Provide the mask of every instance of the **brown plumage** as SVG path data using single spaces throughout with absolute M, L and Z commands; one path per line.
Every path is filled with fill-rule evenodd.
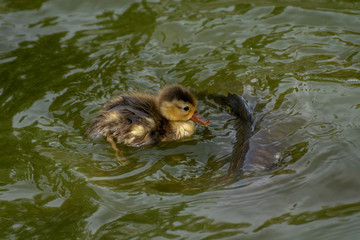
M 104 108 L 93 123 L 87 128 L 86 133 L 90 138 L 95 139 L 105 137 L 112 145 L 115 150 L 115 142 L 125 144 L 131 146 L 138 146 L 157 143 L 163 141 L 177 140 L 193 134 L 195 127 L 194 121 L 207 126 L 209 122 L 196 112 L 197 108 L 197 102 L 194 96 L 185 88 L 179 85 L 171 85 L 160 91 L 158 96 L 140 93 L 129 94 L 120 96 L 111 100 Z

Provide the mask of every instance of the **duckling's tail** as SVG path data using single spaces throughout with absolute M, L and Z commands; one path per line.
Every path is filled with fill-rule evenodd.
M 103 122 L 99 120 L 101 119 L 96 119 L 94 122 L 89 125 L 84 134 L 92 140 L 99 140 L 106 136 L 107 135 L 105 130 L 101 123 Z

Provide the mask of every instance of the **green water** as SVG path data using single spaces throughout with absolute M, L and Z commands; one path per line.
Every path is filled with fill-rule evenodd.
M 356 1 L 166 1 L 134 1 L 2 0 L 0 6 L 0 239 L 293 239 L 358 239 L 360 234 L 360 4 Z M 211 121 L 210 127 L 197 126 L 197 131 L 191 139 L 141 148 L 121 147 L 130 163 L 123 167 L 116 159 L 110 145 L 105 141 L 93 142 L 84 137 L 84 131 L 101 107 L 110 97 L 129 91 L 157 92 L 162 86 L 176 82 L 202 94 L 199 98 L 199 111 Z M 229 92 L 239 94 L 245 98 L 255 118 L 255 127 L 242 169 L 230 179 L 226 178 L 236 141 L 236 118 L 206 94 L 225 94 Z

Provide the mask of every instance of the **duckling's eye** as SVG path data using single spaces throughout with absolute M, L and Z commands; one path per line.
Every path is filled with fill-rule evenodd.
M 187 106 L 186 105 L 183 109 L 183 110 L 188 111 L 189 111 L 189 107 Z

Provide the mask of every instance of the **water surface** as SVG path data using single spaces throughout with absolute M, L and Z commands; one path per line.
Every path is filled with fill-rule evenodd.
M 197 1 L 77 1 L 42 0 L 30 2 L 5 0 L 0 3 L 0 173 L 1 238 L 10 239 L 258 239 L 357 239 L 359 235 L 360 213 L 360 143 L 360 4 L 356 1 Z M 130 163 L 123 167 L 116 159 L 110 145 L 106 141 L 92 142 L 84 136 L 85 129 L 104 103 L 113 96 L 130 91 L 158 92 L 165 84 L 179 83 L 199 94 L 199 111 L 211 121 L 210 127 L 199 126 L 192 139 L 139 148 L 121 147 Z M 254 130 L 242 168 L 229 179 L 228 172 L 236 142 L 236 120 L 227 107 L 209 97 L 230 92 L 244 96 L 255 119 Z

